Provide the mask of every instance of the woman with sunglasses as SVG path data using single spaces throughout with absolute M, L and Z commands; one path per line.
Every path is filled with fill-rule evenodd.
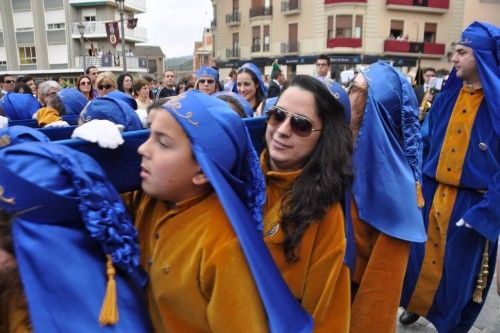
M 233 92 L 236 92 L 244 97 L 250 104 L 255 113 L 264 99 L 267 94 L 267 89 L 262 80 L 261 79 L 261 73 L 257 66 L 252 63 L 246 63 L 242 65 L 238 71 L 236 83 L 233 88 Z
M 78 77 L 77 84 L 77 90 L 79 90 L 87 99 L 88 100 L 92 100 L 93 96 L 93 87 L 92 82 L 89 76 L 85 75 Z
M 261 156 L 261 165 L 267 183 L 267 201 L 264 207 L 264 238 L 267 246 L 294 296 L 313 317 L 315 332 L 348 332 L 350 321 L 350 275 L 348 266 L 344 262 L 347 249 L 346 226 L 342 207 L 340 203 L 353 179 L 353 172 L 351 168 L 352 136 L 341 105 L 320 81 L 308 76 L 298 74 L 280 95 L 276 104 L 267 111 L 266 148 Z
M 98 75 L 96 79 L 95 84 L 97 88 L 98 96 L 101 97 L 105 96 L 109 93 L 116 90 L 117 88 L 117 84 L 114 73 L 108 72 L 103 72 Z
M 217 70 L 211 67 L 206 66 L 202 66 L 196 71 L 195 75 L 197 80 L 195 84 L 195 89 L 200 91 L 207 95 L 211 95 L 217 92 L 222 90 L 218 80 L 219 80 L 219 75 Z

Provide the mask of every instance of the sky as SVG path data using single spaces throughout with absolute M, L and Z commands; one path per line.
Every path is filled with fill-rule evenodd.
M 143 27 L 147 29 L 148 45 L 156 45 L 161 47 L 166 57 L 169 58 L 181 56 L 192 55 L 195 41 L 201 41 L 204 27 L 209 27 L 213 16 L 212 2 L 209 0 L 146 0 L 147 13 L 137 15 L 138 19 L 138 26 Z

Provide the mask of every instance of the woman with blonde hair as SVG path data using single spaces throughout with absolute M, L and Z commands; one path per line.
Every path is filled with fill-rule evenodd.
M 117 88 L 117 84 L 116 79 L 114 74 L 110 72 L 103 72 L 98 75 L 95 82 L 95 86 L 97 90 L 99 98 L 105 96 L 109 93 L 116 90 Z

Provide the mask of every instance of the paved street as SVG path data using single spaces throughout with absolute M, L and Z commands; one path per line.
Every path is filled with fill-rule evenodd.
M 496 278 L 496 272 L 484 306 L 472 329 L 468 333 L 500 333 L 500 297 L 497 293 Z M 408 333 L 412 332 L 425 333 L 437 332 L 433 325 L 421 317 L 416 323 L 405 327 L 397 321 L 397 333 Z M 398 313 L 398 318 L 402 310 L 401 308 Z

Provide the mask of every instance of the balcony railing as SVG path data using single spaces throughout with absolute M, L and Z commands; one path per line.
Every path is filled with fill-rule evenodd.
M 87 38 L 107 38 L 106 32 L 105 23 L 109 21 L 90 21 L 88 22 L 83 22 L 85 26 L 84 31 L 84 36 Z M 147 32 L 146 28 L 138 27 L 130 29 L 125 26 L 125 40 L 131 40 L 137 42 L 147 42 Z M 77 28 L 78 23 L 73 23 L 72 28 L 72 38 L 76 39 L 80 39 L 80 33 L 78 27 Z
M 260 44 L 254 44 L 256 45 L 252 45 L 251 50 L 251 52 L 260 52 L 261 49 Z
M 230 14 L 227 14 L 226 17 L 226 22 L 228 26 L 240 25 L 240 12 L 238 11 L 234 11 Z
M 329 48 L 342 47 L 346 47 L 357 48 L 362 47 L 362 39 L 360 38 L 350 38 L 341 37 L 337 38 L 332 38 L 327 40 L 327 47 Z
M 240 48 L 234 48 L 232 49 L 226 49 L 226 58 L 229 59 L 235 59 L 240 58 Z
M 450 0 L 386 0 L 386 4 L 388 9 L 402 10 L 418 12 L 424 12 L 445 13 L 448 11 L 450 4 Z
M 272 6 L 267 7 L 263 6 L 259 6 L 261 7 L 254 7 L 250 8 L 249 12 L 249 16 L 250 18 L 260 16 L 268 16 L 272 15 Z
M 288 1 L 282 1 L 281 4 L 281 10 L 283 14 L 288 15 L 299 13 L 300 13 L 300 0 L 290 0 Z
M 123 60 L 121 56 L 114 57 L 113 55 L 106 55 L 102 56 L 86 56 L 85 59 L 86 67 L 91 66 L 95 66 L 102 70 L 106 68 L 121 67 L 123 66 Z M 133 71 L 137 71 L 143 69 L 147 69 L 147 62 L 143 61 L 139 58 L 135 57 L 126 57 L 128 70 Z M 75 68 L 83 68 L 83 60 L 81 56 L 77 56 L 79 57 L 75 57 Z
M 97 5 L 116 5 L 116 2 L 113 0 L 69 0 L 69 4 L 75 7 L 86 7 L 91 6 L 95 7 Z M 124 2 L 125 10 L 134 12 L 139 13 L 145 13 L 147 10 L 146 4 L 146 0 L 127 0 Z
M 368 1 L 366 0 L 325 0 L 325 4 L 333 4 L 350 3 L 365 3 Z
M 281 43 L 281 53 L 298 53 L 299 51 L 299 42 L 293 42 L 289 43 Z
M 389 39 L 384 41 L 384 52 L 389 53 L 421 53 L 425 55 L 429 55 L 442 56 L 445 54 L 445 49 L 446 47 L 444 43 L 415 42 L 407 41 L 402 41 Z

